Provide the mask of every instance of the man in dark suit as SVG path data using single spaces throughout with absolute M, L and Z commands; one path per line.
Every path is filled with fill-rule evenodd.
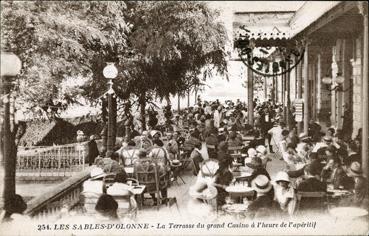
M 97 144 L 95 140 L 95 136 L 93 135 L 90 136 L 90 141 L 88 143 L 88 152 L 87 157 L 89 165 L 90 166 L 94 164 L 95 159 L 99 154 L 98 147 L 97 149 Z
M 326 192 L 327 190 L 327 184 L 319 180 L 320 178 L 320 173 L 319 169 L 320 167 L 318 162 L 313 162 L 304 168 L 305 178 L 305 179 L 300 182 L 297 186 L 297 192 Z M 322 210 L 323 205 L 321 199 L 313 198 L 302 198 L 300 204 L 300 210 Z

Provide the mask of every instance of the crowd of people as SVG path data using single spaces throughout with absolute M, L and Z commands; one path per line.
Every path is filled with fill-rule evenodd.
M 289 216 L 295 214 L 296 210 L 323 210 L 315 199 L 301 199 L 297 197 L 303 193 L 323 193 L 328 197 L 331 190 L 345 190 L 350 193 L 341 198 L 333 199 L 334 204 L 342 206 L 348 205 L 367 208 L 368 204 L 368 183 L 363 174 L 360 151 L 361 137 L 360 132 L 355 140 L 346 140 L 342 130 L 328 129 L 324 133 L 320 124 L 310 121 L 308 133 L 298 135 L 296 123 L 290 120 L 286 122 L 282 105 L 274 104 L 270 101 L 264 102 L 254 101 L 254 120 L 252 124 L 248 120 L 248 109 L 245 103 L 228 101 L 222 104 L 218 101 L 210 102 L 198 100 L 197 105 L 176 113 L 169 124 L 164 130 L 154 126 L 149 130 L 139 132 L 130 139 L 125 139 L 110 153 L 98 149 L 95 140 L 95 136 L 90 137 L 88 158 L 90 165 L 95 165 L 90 179 L 84 183 L 83 195 L 95 198 L 93 210 L 108 219 L 118 219 L 119 202 L 111 194 L 112 192 L 127 196 L 125 203 L 129 208 L 137 208 L 137 200 L 146 205 L 145 196 L 152 198 L 149 204 L 158 206 L 169 202 L 168 191 L 174 181 L 185 170 L 191 169 L 191 175 L 196 176 L 193 186 L 188 186 L 190 202 L 199 205 L 204 204 L 209 205 L 210 200 L 214 200 L 211 205 L 214 211 L 222 210 L 224 206 L 237 202 L 246 206 L 248 214 L 256 217 L 275 214 Z M 227 188 L 240 183 L 254 192 L 241 199 L 234 199 Z M 147 183 L 146 188 L 139 200 L 132 192 L 132 179 L 141 183 Z M 280 169 L 266 167 L 269 161 L 279 162 Z M 273 169 L 277 173 L 272 175 L 268 172 Z M 105 184 L 109 176 L 110 185 Z
M 106 154 L 102 154 L 95 160 L 95 164 L 106 172 L 121 172 L 128 177 L 124 167 L 133 167 L 135 172 L 149 171 L 155 169 L 158 175 L 160 190 L 160 196 L 155 196 L 155 192 L 149 191 L 154 205 L 158 204 L 156 197 L 161 199 L 161 203 L 165 203 L 167 198 L 167 189 L 175 176 L 176 169 L 190 166 L 192 174 L 196 176 L 196 183 L 190 187 L 190 197 L 201 201 L 213 195 L 216 189 L 216 206 L 218 210 L 229 201 L 230 195 L 226 188 L 241 181 L 254 190 L 254 195 L 245 199 L 249 211 L 257 215 L 266 214 L 272 209 L 276 213 L 295 214 L 297 202 L 300 209 L 314 209 L 314 199 L 302 200 L 298 203 L 297 194 L 307 192 L 316 192 L 329 194 L 329 189 L 349 190 L 352 194 L 340 199 L 339 205 L 353 205 L 363 207 L 367 206 L 367 180 L 362 173 L 360 150 L 360 133 L 355 140 L 345 140 L 343 131 L 330 128 L 324 133 L 320 124 L 310 121 L 308 133 L 298 135 L 295 121 L 285 121 L 283 107 L 269 101 L 261 103 L 254 100 L 254 121 L 252 126 L 248 120 L 248 107 L 237 99 L 236 103 L 227 100 L 223 105 L 218 101 L 210 102 L 198 100 L 197 105 L 184 110 L 174 115 L 170 126 L 164 130 L 154 129 L 145 131 L 129 140 L 124 140 L 121 147 L 111 154 L 111 158 L 103 158 Z M 283 166 L 272 180 L 265 165 L 274 158 L 283 162 Z M 246 168 L 251 173 L 247 176 L 242 178 L 236 178 L 237 170 L 240 166 Z M 236 159 L 232 150 L 239 148 L 239 152 Z M 245 142 L 247 136 L 254 137 Z

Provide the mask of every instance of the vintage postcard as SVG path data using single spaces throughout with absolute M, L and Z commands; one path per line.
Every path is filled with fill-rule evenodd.
M 0 124 L 1 128 L 0 205 L 0 235 L 273 235 L 369 235 L 368 169 L 368 95 L 368 2 L 364 1 L 1 1 L 1 43 Z

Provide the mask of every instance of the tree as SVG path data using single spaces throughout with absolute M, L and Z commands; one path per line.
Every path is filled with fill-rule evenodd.
M 27 107 L 29 111 L 54 113 L 59 109 L 65 109 L 70 103 L 75 102 L 71 94 L 60 94 L 61 83 L 65 78 L 80 76 L 86 77 L 101 76 L 98 65 L 99 62 L 109 60 L 119 60 L 123 56 L 122 51 L 126 46 L 125 40 L 128 28 L 125 23 L 123 13 L 126 6 L 123 2 L 79 2 L 75 1 L 65 2 L 47 2 L 43 1 L 19 2 L 1 1 L 1 51 L 9 51 L 18 55 L 24 66 L 14 82 L 10 80 L 5 89 L 16 97 L 18 106 Z M 5 185 L 12 191 L 4 191 L 5 200 L 10 199 L 15 193 L 14 183 L 15 179 L 15 162 L 5 168 L 11 169 L 10 175 L 5 177 Z M 13 146 L 10 159 L 16 160 L 16 148 L 14 140 L 16 128 L 13 123 L 14 128 L 11 135 L 12 139 L 11 145 Z
M 146 103 L 154 98 L 169 99 L 169 95 L 174 95 L 178 93 L 182 93 L 199 81 L 199 75 L 202 75 L 202 79 L 204 80 L 211 76 L 211 73 L 214 69 L 222 74 L 226 72 L 227 67 L 225 46 L 227 38 L 225 28 L 218 20 L 218 13 L 209 9 L 205 3 L 199 2 L 171 1 L 163 2 L 137 2 L 128 4 L 128 9 L 132 9 L 132 14 L 129 15 L 128 20 L 132 21 L 133 26 L 131 34 L 129 35 L 128 42 L 132 49 L 135 55 L 133 66 L 128 68 L 131 76 L 129 82 L 129 91 L 135 94 L 138 98 L 141 112 L 142 121 L 144 125 L 145 109 Z

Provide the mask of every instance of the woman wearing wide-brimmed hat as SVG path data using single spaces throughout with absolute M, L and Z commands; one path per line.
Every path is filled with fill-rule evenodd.
M 274 188 L 274 199 L 278 204 L 282 212 L 287 212 L 290 214 L 292 214 L 294 210 L 296 203 L 295 191 L 294 190 L 290 183 L 292 183 L 291 182 L 287 173 L 283 171 L 279 171 L 281 172 L 278 172 L 274 180 L 275 183 Z

